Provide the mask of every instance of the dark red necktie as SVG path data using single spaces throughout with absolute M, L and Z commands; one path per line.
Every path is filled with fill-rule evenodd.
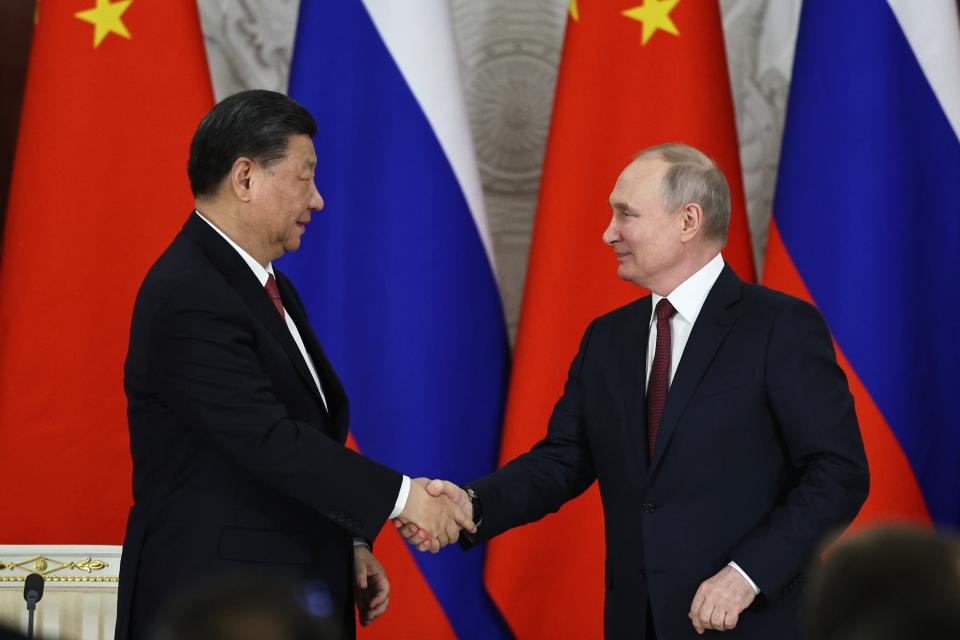
M 652 462 L 654 456 L 656 441 L 665 404 L 669 385 L 669 373 L 672 343 L 672 337 L 670 323 L 670 317 L 675 313 L 675 309 L 667 299 L 663 298 L 658 303 L 655 311 L 657 326 L 656 348 L 647 389 L 647 402 L 648 458 Z
M 281 319 L 285 319 L 285 313 L 276 281 L 273 274 L 268 274 L 268 278 L 264 288 L 269 296 L 281 317 Z

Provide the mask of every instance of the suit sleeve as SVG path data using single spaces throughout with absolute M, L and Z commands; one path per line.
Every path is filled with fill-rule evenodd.
M 830 334 L 819 312 L 808 304 L 796 300 L 775 319 L 768 345 L 765 375 L 768 401 L 779 427 L 797 479 L 783 503 L 772 511 L 762 522 L 740 541 L 731 554 L 732 558 L 758 585 L 768 598 L 775 598 L 803 572 L 810 556 L 828 533 L 837 533 L 851 522 L 866 498 L 869 484 L 868 468 L 853 402 L 844 373 L 837 364 Z
M 482 501 L 483 515 L 476 539 L 488 539 L 511 528 L 532 522 L 558 510 L 563 504 L 584 492 L 596 478 L 585 426 L 581 377 L 594 324 L 590 324 L 581 342 L 580 348 L 571 365 L 562 396 L 556 404 L 548 423 L 547 435 L 528 452 L 518 457 L 497 471 L 471 483 Z
M 184 424 L 199 431 L 204 440 L 271 487 L 310 506 L 356 536 L 373 541 L 393 508 L 402 480 L 401 474 L 345 448 L 313 425 L 292 420 L 274 392 L 271 380 L 260 365 L 249 314 L 229 293 L 218 288 L 190 282 L 176 286 L 157 315 L 149 333 L 154 384 L 161 398 Z

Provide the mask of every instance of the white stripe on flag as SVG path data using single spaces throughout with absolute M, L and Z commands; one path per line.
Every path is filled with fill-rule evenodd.
M 960 24 L 956 0 L 926 0 L 920 3 L 913 0 L 888 0 L 891 7 L 924 73 L 959 140 L 960 136 L 960 75 L 957 70 L 960 63 Z
M 452 167 L 468 205 L 493 271 L 495 267 L 493 247 L 486 218 L 483 197 L 458 66 L 457 50 L 453 36 L 451 16 L 447 2 L 440 0 L 412 4 L 393 0 L 364 0 L 364 6 L 416 99 L 422 108 Z

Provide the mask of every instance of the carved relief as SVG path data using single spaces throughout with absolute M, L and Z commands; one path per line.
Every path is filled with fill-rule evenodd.
M 757 271 L 761 274 L 774 193 L 800 8 L 801 0 L 783 0 L 779 2 L 757 2 L 753 0 L 721 0 L 727 55 L 736 114 L 744 187 Z
M 208 61 L 215 95 L 218 100 L 243 89 L 260 88 L 286 92 L 298 10 L 300 0 L 198 0 Z
M 453 0 L 451 5 L 461 58 L 461 73 L 485 196 L 487 213 L 497 261 L 498 276 L 511 342 L 515 337 L 546 140 L 548 133 L 567 8 L 566 3 L 546 0 L 493 0 L 482 2 L 471 0 Z

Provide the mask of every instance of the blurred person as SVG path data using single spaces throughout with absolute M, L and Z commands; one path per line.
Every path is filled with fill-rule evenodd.
M 22 634 L 18 631 L 10 627 L 0 625 L 0 640 L 25 640 L 26 636 Z
M 806 618 L 809 640 L 883 640 L 960 638 L 960 541 L 928 530 L 905 526 L 888 526 L 869 530 L 846 539 L 827 552 L 824 563 L 814 566 L 807 595 Z
M 309 594 L 297 592 L 291 585 L 270 580 L 263 580 L 251 575 L 237 574 L 221 576 L 201 583 L 174 598 L 169 606 L 158 618 L 158 624 L 151 634 L 151 640 L 340 640 L 339 621 L 332 618 L 329 599 L 321 603 L 319 611 L 311 609 L 307 600 Z

